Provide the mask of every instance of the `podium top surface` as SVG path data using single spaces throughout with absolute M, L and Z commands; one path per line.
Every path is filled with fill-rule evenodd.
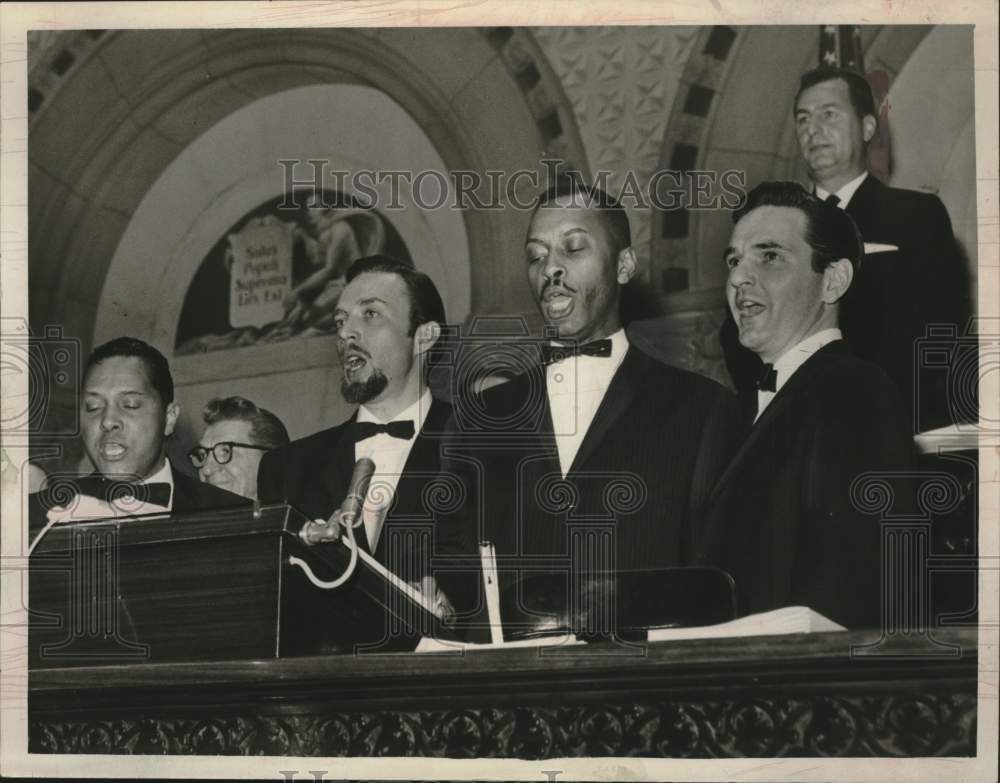
M 154 515 L 56 524 L 49 528 L 32 555 L 63 553 L 72 548 L 74 537 L 79 534 L 100 535 L 103 531 L 117 536 L 119 544 L 127 546 L 262 535 L 294 534 L 301 524 L 302 516 L 289 506 L 275 505 L 261 508 L 251 513 L 246 508 L 216 509 L 169 515 Z

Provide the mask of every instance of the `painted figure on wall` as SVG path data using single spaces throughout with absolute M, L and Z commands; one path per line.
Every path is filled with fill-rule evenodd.
M 408 263 L 413 263 L 404 242 L 389 221 L 375 210 L 359 207 L 349 195 L 324 191 L 301 208 L 278 209 L 283 197 L 264 203 L 237 222 L 205 257 L 188 290 L 178 327 L 175 353 L 185 355 L 286 340 L 290 338 L 334 333 L 333 311 L 344 284 L 344 274 L 348 266 L 360 257 L 386 252 Z

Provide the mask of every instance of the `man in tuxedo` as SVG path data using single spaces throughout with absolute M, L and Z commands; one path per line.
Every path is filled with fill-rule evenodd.
M 866 149 L 877 130 L 877 113 L 871 89 L 863 76 L 846 69 L 822 68 L 803 74 L 794 107 L 795 134 L 816 195 L 845 210 L 854 219 L 865 244 L 865 259 L 840 307 L 840 322 L 845 337 L 859 356 L 881 366 L 898 388 L 915 433 L 954 423 L 958 414 L 948 402 L 945 371 L 938 367 L 921 368 L 916 345 L 932 325 L 963 335 L 971 310 L 969 278 L 945 208 L 938 196 L 886 186 L 867 170 Z M 739 346 L 733 321 L 725 322 L 721 338 L 731 374 L 739 391 L 750 389 L 760 369 L 756 358 Z M 975 403 L 967 401 L 957 409 L 975 410 Z
M 713 492 L 705 524 L 696 531 L 697 561 L 722 567 L 735 577 L 743 613 L 756 613 L 790 605 L 805 605 L 848 627 L 874 627 L 880 622 L 880 519 L 861 512 L 852 498 L 852 483 L 866 471 L 905 471 L 910 464 L 911 439 L 897 392 L 882 368 L 857 358 L 839 330 L 840 306 L 854 279 L 864 251 L 856 228 L 846 212 L 809 194 L 798 183 L 770 182 L 757 186 L 735 216 L 735 228 L 725 256 L 729 271 L 726 297 L 739 330 L 739 342 L 763 361 L 764 373 L 749 397 L 752 427 Z
M 357 543 L 404 580 L 415 575 L 414 554 L 424 550 L 414 541 L 412 526 L 430 521 L 424 502 L 425 486 L 435 478 L 439 467 L 438 438 L 451 411 L 450 405 L 433 398 L 427 385 L 427 357 L 440 336 L 445 317 L 443 301 L 429 276 L 384 255 L 361 258 L 351 265 L 334 314 L 338 337 L 337 346 L 343 370 L 341 391 L 345 400 L 360 407 L 347 421 L 263 455 L 258 472 L 258 489 L 261 502 L 286 502 L 310 519 L 327 520 L 345 501 L 355 463 L 362 458 L 372 458 L 376 468 L 363 503 L 363 524 L 356 532 Z
M 80 406 L 80 419 L 84 449 L 96 469 L 90 476 L 54 477 L 42 491 L 29 496 L 30 522 L 32 529 L 43 524 L 46 516 L 58 515 L 63 521 L 151 514 L 174 513 L 249 505 L 248 499 L 200 482 L 174 469 L 165 455 L 166 438 L 172 435 L 180 409 L 174 398 L 174 387 L 167 359 L 151 345 L 131 337 L 119 337 L 97 347 L 89 357 L 85 370 Z
M 435 576 L 460 615 L 470 621 L 483 607 L 477 548 L 482 539 L 494 543 L 502 590 L 536 573 L 563 573 L 571 583 L 599 570 L 671 567 L 685 563 L 691 527 L 730 453 L 738 427 L 734 400 L 721 386 L 705 378 L 663 364 L 630 345 L 620 318 L 620 292 L 637 271 L 628 220 L 623 208 L 604 191 L 570 182 L 557 184 L 538 200 L 524 242 L 527 279 L 550 336 L 540 347 L 541 360 L 513 379 L 455 403 L 456 414 L 449 433 L 442 473 L 457 484 L 453 508 L 437 517 Z

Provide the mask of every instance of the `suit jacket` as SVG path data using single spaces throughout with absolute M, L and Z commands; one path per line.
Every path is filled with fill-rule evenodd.
M 182 513 L 191 511 L 240 507 L 250 507 L 253 502 L 249 499 L 206 483 L 181 473 L 177 469 L 173 468 L 174 489 L 173 494 L 172 513 Z
M 699 526 L 694 546 L 696 563 L 722 567 L 735 577 L 742 613 L 756 613 L 791 605 L 807 605 L 847 627 L 877 627 L 880 620 L 881 527 L 879 517 L 860 512 L 850 499 L 853 480 L 865 471 L 906 470 L 911 464 L 912 442 L 896 391 L 880 368 L 856 358 L 845 341 L 834 341 L 816 352 L 791 376 L 753 426 L 714 490 L 704 525 Z
M 846 209 L 857 224 L 865 242 L 897 246 L 899 251 L 867 252 L 857 284 L 851 286 L 841 305 L 840 319 L 858 355 L 881 366 L 898 387 L 916 432 L 936 428 L 961 420 L 975 420 L 978 416 L 961 416 L 977 409 L 974 400 L 968 399 L 957 411 L 948 406 L 947 368 L 931 365 L 931 350 L 939 354 L 942 340 L 927 339 L 929 326 L 953 327 L 957 337 L 963 335 L 971 314 L 970 285 L 966 265 L 955 240 L 947 211 L 938 196 L 887 186 L 870 174 L 853 196 Z M 963 363 L 952 353 L 949 364 L 957 368 Z M 961 347 L 945 337 L 945 350 Z M 975 395 L 975 386 L 967 390 Z
M 845 209 L 857 225 L 865 243 L 892 246 L 899 249 L 867 253 L 841 305 L 840 320 L 844 336 L 859 357 L 879 365 L 896 385 L 914 432 L 944 426 L 960 419 L 974 419 L 977 406 L 974 397 L 967 397 L 956 411 L 949 405 L 947 391 L 948 369 L 914 357 L 932 324 L 949 325 L 963 335 L 971 312 L 969 277 L 945 207 L 937 196 L 888 186 L 869 173 Z M 729 314 L 719 334 L 730 373 L 740 394 L 749 393 L 762 365 L 754 354 L 739 344 L 737 327 Z M 955 351 L 955 340 L 944 339 L 945 350 Z M 961 366 L 952 352 L 946 364 Z
M 287 503 L 309 518 L 327 518 L 341 506 L 348 489 L 355 462 L 355 443 L 349 434 L 349 427 L 356 419 L 355 413 L 350 419 L 339 425 L 293 442 L 287 446 L 267 453 L 261 460 L 258 476 L 258 495 L 261 503 Z M 415 524 L 430 525 L 432 516 L 427 509 L 426 489 L 436 476 L 440 465 L 439 440 L 452 408 L 446 403 L 434 399 L 409 454 L 381 530 L 374 557 L 404 579 L 411 578 L 414 568 L 412 553 L 426 551 L 412 540 L 407 531 Z M 355 539 L 365 550 L 369 549 L 366 535 L 360 534 Z
M 481 608 L 477 544 L 483 539 L 494 542 L 503 589 L 536 571 L 565 572 L 571 560 L 578 574 L 589 569 L 665 568 L 687 562 L 691 527 L 734 447 L 739 428 L 736 402 L 722 386 L 701 376 L 665 365 L 631 345 L 607 390 L 565 480 L 562 475 L 547 394 L 545 369 L 539 366 L 472 399 L 457 402 L 445 448 L 441 477 L 455 485 L 452 507 L 437 517 L 435 569 L 438 581 L 456 608 L 470 614 Z

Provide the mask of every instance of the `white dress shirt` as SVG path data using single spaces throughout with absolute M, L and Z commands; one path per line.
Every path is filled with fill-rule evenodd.
M 840 328 L 832 328 L 819 331 L 799 343 L 787 351 L 773 363 L 773 367 L 777 377 L 774 392 L 757 390 L 757 414 L 754 421 L 758 419 L 783 386 L 799 367 L 817 351 L 829 343 L 842 339 L 842 334 Z
M 368 489 L 362 511 L 362 517 L 370 551 L 375 551 L 385 516 L 392 503 L 398 482 L 416 438 L 422 428 L 432 403 L 432 396 L 426 387 L 419 399 L 390 421 L 412 420 L 414 425 L 414 436 L 408 440 L 397 438 L 382 432 L 355 443 L 355 461 L 365 456 L 375 462 L 375 470 Z M 358 410 L 357 421 L 387 424 L 363 405 Z
M 866 170 L 860 175 L 846 184 L 835 193 L 839 200 L 837 206 L 842 209 L 846 209 L 851 199 L 855 193 L 869 174 Z M 831 194 L 817 184 L 815 190 L 817 197 L 825 201 Z
M 567 475 L 606 392 L 629 347 L 624 329 L 620 329 L 610 336 L 612 348 L 610 357 L 574 356 L 548 365 L 546 369 L 547 391 L 553 426 L 563 477 Z

